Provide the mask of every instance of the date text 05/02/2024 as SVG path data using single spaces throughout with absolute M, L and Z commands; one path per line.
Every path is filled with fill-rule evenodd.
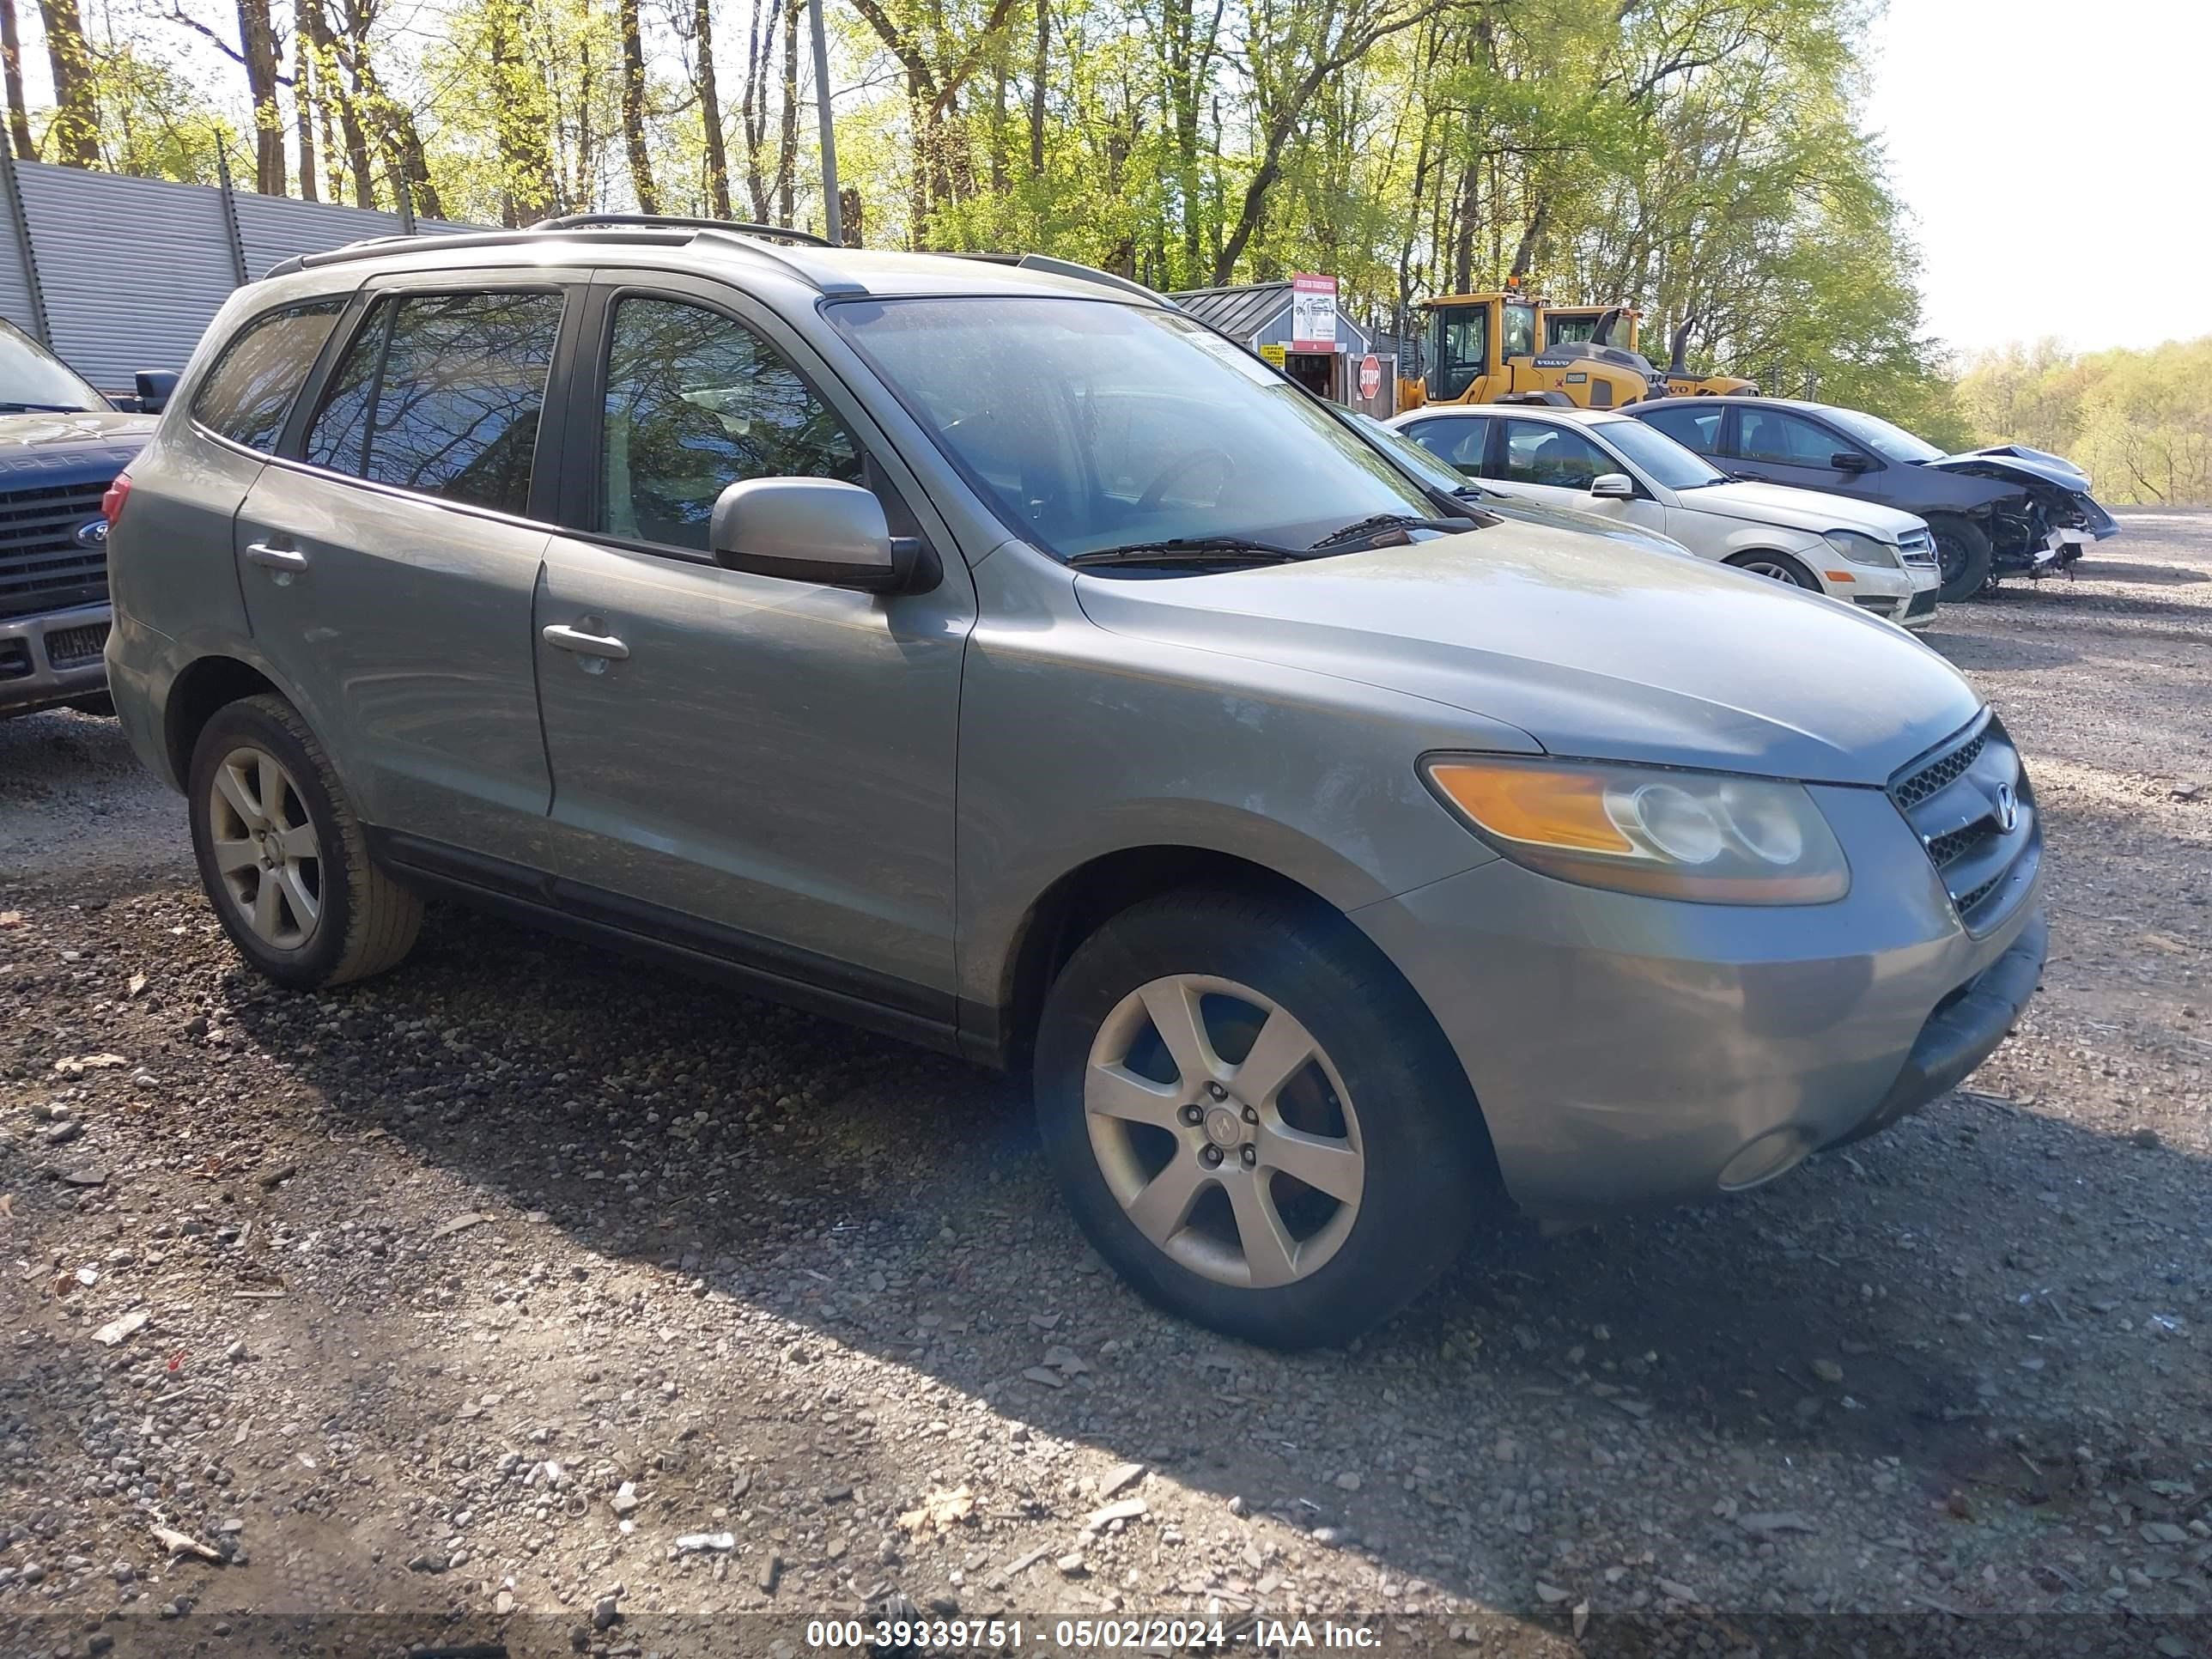
M 1084 1618 L 1041 1621 L 951 1619 L 907 1620 L 853 1619 L 809 1621 L 806 1643 L 814 1650 L 855 1650 L 899 1652 L 1024 1652 L 1075 1653 L 1157 1650 L 1212 1651 L 1247 1645 L 1263 1651 L 1358 1650 L 1377 1646 L 1382 1632 L 1369 1626 L 1325 1620 L 1261 1620 L 1249 1627 L 1231 1629 L 1218 1620 Z

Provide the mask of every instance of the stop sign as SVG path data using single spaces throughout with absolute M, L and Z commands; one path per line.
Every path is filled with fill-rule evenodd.
M 1382 384 L 1382 366 L 1378 356 L 1369 354 L 1364 357 L 1359 366 L 1358 384 L 1359 395 L 1364 399 L 1372 399 L 1378 395 Z

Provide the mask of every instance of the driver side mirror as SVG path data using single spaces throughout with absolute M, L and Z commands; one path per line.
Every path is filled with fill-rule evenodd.
M 1832 469 L 1849 473 L 1863 473 L 1874 470 L 1875 465 L 1870 458 L 1857 451 L 1838 451 L 1831 455 L 1830 465 Z
M 135 373 L 137 404 L 139 413 L 155 414 L 162 412 L 173 394 L 179 378 L 177 371 L 141 370 Z
M 884 593 L 927 591 L 942 577 L 936 560 L 918 538 L 892 537 L 883 504 L 874 493 L 860 486 L 833 479 L 792 477 L 744 480 L 726 487 L 717 499 L 711 517 L 709 543 L 715 562 L 726 568 L 766 576 Z
M 1633 481 L 1627 474 L 1613 472 L 1601 474 L 1593 479 L 1589 488 L 1589 494 L 1595 498 L 1608 500 L 1628 500 L 1635 498 L 1636 488 Z

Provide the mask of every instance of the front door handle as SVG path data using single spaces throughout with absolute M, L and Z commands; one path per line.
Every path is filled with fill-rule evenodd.
M 276 571 L 295 574 L 307 568 L 308 560 L 305 553 L 296 550 L 276 547 L 264 541 L 247 544 L 244 553 L 250 562 Z
M 626 660 L 630 653 L 628 646 L 619 638 L 586 632 L 566 625 L 552 624 L 542 629 L 542 637 L 548 645 L 584 656 L 614 660 Z

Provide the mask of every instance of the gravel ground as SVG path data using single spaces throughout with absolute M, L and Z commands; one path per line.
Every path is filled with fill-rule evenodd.
M 58 713 L 0 726 L 0 1652 L 469 1651 L 805 1652 L 809 1619 L 871 1610 L 1026 1620 L 1024 1645 L 1095 1646 L 1053 1619 L 1140 1613 L 1358 1625 L 1391 1651 L 1619 1651 L 1991 1650 L 2034 1637 L 2127 1654 L 2212 1655 L 2212 514 L 2132 515 L 2080 574 L 1945 611 L 1929 638 L 1997 703 L 2030 758 L 2049 829 L 2055 955 L 2029 1018 L 1967 1090 L 1753 1196 L 1551 1239 L 1506 1228 L 1437 1292 L 1350 1352 L 1287 1357 L 1230 1345 L 1146 1309 L 1085 1249 L 1046 1180 L 1018 1089 L 981 1072 L 453 910 L 434 910 L 416 957 L 385 980 L 319 999 L 275 993 L 240 970 L 194 886 L 177 802 L 136 770 L 112 723 Z M 1231 1643 L 1297 1651 L 1289 1623 Z

